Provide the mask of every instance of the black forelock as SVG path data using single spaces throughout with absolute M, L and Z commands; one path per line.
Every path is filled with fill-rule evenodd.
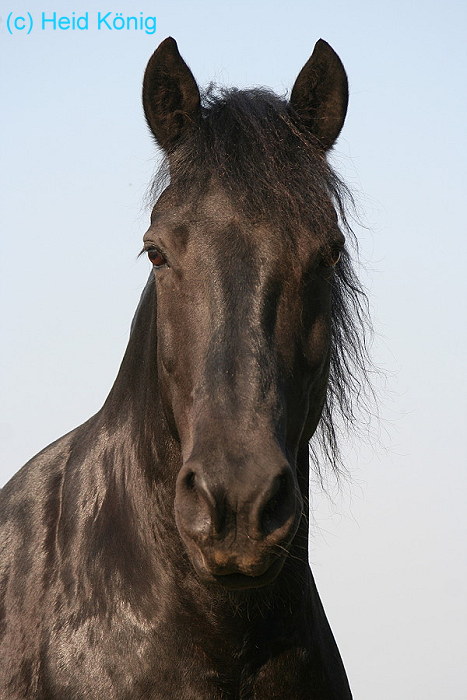
M 291 110 L 286 100 L 263 88 L 245 90 L 221 89 L 210 86 L 204 94 L 202 105 L 203 118 L 199 126 L 188 133 L 170 158 L 170 183 L 186 190 L 187 195 L 191 197 L 202 195 L 213 177 L 233 200 L 240 213 L 250 219 L 274 220 L 285 231 L 301 223 L 313 229 L 315 235 L 335 224 L 334 210 L 328 203 L 336 198 L 339 210 L 346 193 L 345 188 L 327 162 L 317 140 L 305 130 Z M 156 190 L 160 190 L 167 168 L 162 167 L 162 178 L 156 178 Z

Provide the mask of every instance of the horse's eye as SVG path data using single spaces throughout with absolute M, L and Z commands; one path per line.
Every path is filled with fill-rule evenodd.
M 338 263 L 341 257 L 343 246 L 342 244 L 338 244 L 331 247 L 331 248 L 325 256 L 323 262 L 324 266 L 331 268 L 335 267 Z
M 164 266 L 167 262 L 164 256 L 157 248 L 152 248 L 147 251 L 148 257 L 153 266 L 157 268 Z
M 339 261 L 341 257 L 341 249 L 340 249 L 336 251 L 333 251 L 331 258 L 328 263 L 328 266 L 333 267 L 335 267 Z

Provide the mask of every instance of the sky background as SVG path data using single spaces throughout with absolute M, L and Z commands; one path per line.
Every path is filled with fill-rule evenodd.
M 149 56 L 160 41 L 171 34 L 201 86 L 213 81 L 241 87 L 265 85 L 284 95 L 320 37 L 326 39 L 340 55 L 350 78 L 350 113 L 331 160 L 355 193 L 361 224 L 355 224 L 362 260 L 361 275 L 370 295 L 375 334 L 372 356 L 385 373 L 377 379 L 380 419 L 367 439 L 344 440 L 343 449 L 350 478 L 338 487 L 329 478 L 327 495 L 314 486 L 310 561 L 357 700 L 463 700 L 467 699 L 466 660 L 467 601 L 466 520 L 466 237 L 465 214 L 467 82 L 467 6 L 465 2 L 367 2 L 309 1 L 225 3 L 193 0 L 108 4 L 81 1 L 42 5 L 35 2 L 2 4 L 0 27 L 2 109 L 0 113 L 1 163 L 1 322 L 0 483 L 4 483 L 33 454 L 98 411 L 110 388 L 126 346 L 130 323 L 149 270 L 147 260 L 137 257 L 148 222 L 144 193 L 159 160 L 144 122 L 140 99 L 142 74 Z M 97 30 L 92 25 L 97 11 L 157 16 L 157 33 Z M 91 15 L 89 31 L 41 31 L 37 21 L 42 10 Z M 30 12 L 36 23 L 31 32 L 8 33 L 7 17 Z

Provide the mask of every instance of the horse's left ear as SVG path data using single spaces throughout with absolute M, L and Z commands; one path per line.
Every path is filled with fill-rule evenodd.
M 143 104 L 146 120 L 159 145 L 167 152 L 171 152 L 185 135 L 198 124 L 201 116 L 200 95 L 196 82 L 189 68 L 181 57 L 175 40 L 170 37 L 162 42 L 151 57 L 147 65 L 143 81 Z
M 339 57 L 328 43 L 321 39 L 315 45 L 313 53 L 299 74 L 292 89 L 290 100 L 290 106 L 311 133 L 318 139 L 325 151 L 331 148 L 335 142 L 343 126 L 347 110 L 348 100 L 348 82 L 345 70 Z

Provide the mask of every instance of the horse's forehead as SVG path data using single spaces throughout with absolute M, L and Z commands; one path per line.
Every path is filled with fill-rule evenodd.
M 239 211 L 231 197 L 219 186 L 211 186 L 203 192 L 186 193 L 185 188 L 171 186 L 164 191 L 154 207 L 152 214 L 152 220 L 162 218 L 169 223 L 176 224 L 205 221 L 209 223 L 227 224 L 232 221 L 239 218 Z
M 185 247 L 191 241 L 192 245 L 207 243 L 214 246 L 218 242 L 222 248 L 229 245 L 229 239 L 233 245 L 239 245 L 243 241 L 252 254 L 256 249 L 260 255 L 266 254 L 269 249 L 295 251 L 303 247 L 304 241 L 309 248 L 313 237 L 312 232 L 299 225 L 294 225 L 285 233 L 279 222 L 260 213 L 255 218 L 254 211 L 246 215 L 245 208 L 223 189 L 221 185 L 216 184 L 192 197 L 173 188 L 163 194 L 153 211 L 152 226 L 164 230 L 170 238 L 181 239 L 179 234 L 182 230 Z
M 227 224 L 240 218 L 239 211 L 230 197 L 220 187 L 212 187 L 201 199 L 197 204 L 200 212 L 209 222 L 217 222 Z

